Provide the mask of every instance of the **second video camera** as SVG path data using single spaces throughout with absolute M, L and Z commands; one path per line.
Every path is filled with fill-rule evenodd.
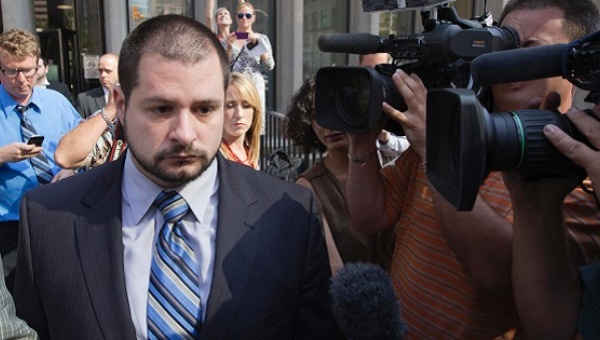
M 335 52 L 365 54 L 382 52 L 389 53 L 393 59 L 392 64 L 381 64 L 374 69 L 366 67 L 323 67 L 316 73 L 316 119 L 321 126 L 340 131 L 356 134 L 365 134 L 378 125 L 382 115 L 381 109 L 383 101 L 400 110 L 405 110 L 406 106 L 391 80 L 391 76 L 399 68 L 409 73 L 416 73 L 422 80 L 427 88 L 446 88 L 450 87 L 467 88 L 472 85 L 469 65 L 469 61 L 483 54 L 517 48 L 520 41 L 517 32 L 509 27 L 486 27 L 479 21 L 461 19 L 454 8 L 446 5 L 423 13 L 424 33 L 417 35 L 392 37 L 385 39 L 366 34 L 342 34 L 323 36 L 319 39 L 319 48 L 325 52 Z M 403 135 L 400 124 L 384 128 L 398 135 Z

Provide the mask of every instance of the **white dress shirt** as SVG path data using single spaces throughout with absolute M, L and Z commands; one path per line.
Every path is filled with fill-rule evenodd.
M 143 175 L 133 164 L 131 152 L 127 151 L 123 175 L 122 190 L 123 195 L 122 206 L 124 261 L 126 288 L 131 315 L 138 339 L 147 339 L 147 302 L 152 252 L 154 244 L 164 221 L 162 213 L 152 205 L 155 198 L 163 189 Z M 200 177 L 195 180 L 175 189 L 186 201 L 189 205 L 192 213 L 187 213 L 183 219 L 184 233 L 191 244 L 197 260 L 200 285 L 200 291 L 203 319 L 206 314 L 206 304 L 211 286 L 214 266 L 216 228 L 217 224 L 218 182 L 217 161 L 215 160 Z
M 106 103 L 108 103 L 109 94 L 109 90 L 103 86 L 101 86 L 103 91 L 105 102 Z

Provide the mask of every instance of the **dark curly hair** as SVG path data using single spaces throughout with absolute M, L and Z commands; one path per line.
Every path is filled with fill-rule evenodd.
M 311 124 L 313 119 L 315 119 L 315 113 L 313 107 L 315 84 L 315 77 L 313 76 L 304 81 L 302 85 L 293 96 L 290 104 L 287 109 L 287 113 L 283 122 L 283 131 L 285 136 L 293 140 L 296 146 L 300 148 L 303 153 L 310 153 L 315 150 L 322 152 L 326 151 L 326 147 L 318 138 L 313 129 Z

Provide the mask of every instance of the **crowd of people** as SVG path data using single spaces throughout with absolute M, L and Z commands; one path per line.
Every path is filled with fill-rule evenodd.
M 391 79 L 407 106 L 404 112 L 383 102 L 382 113 L 401 124 L 407 136 L 394 136 L 380 127 L 360 136 L 322 127 L 316 119 L 314 76 L 304 81 L 291 100 L 284 121 L 284 133 L 303 152 L 321 151 L 325 156 L 300 174 L 294 183 L 272 177 L 259 169 L 261 134 L 264 130 L 265 98 L 264 72 L 275 67 L 269 37 L 251 29 L 257 14 L 252 3 L 240 0 L 235 12 L 236 28 L 232 29 L 232 12 L 207 0 L 205 24 L 180 15 L 162 15 L 143 21 L 124 40 L 119 54 L 105 53 L 99 60 L 100 87 L 73 97 L 63 85 L 46 79 L 48 65 L 33 34 L 18 28 L 0 33 L 0 153 L 0 275 L 0 339 L 193 338 L 343 339 L 353 337 L 341 329 L 331 310 L 329 282 L 347 262 L 372 262 L 390 274 L 408 328 L 407 339 L 588 338 L 600 338 L 600 136 L 600 105 L 584 111 L 571 107 L 575 86 L 561 77 L 490 86 L 494 112 L 543 107 L 563 112 L 588 140 L 587 144 L 548 124 L 543 131 L 549 142 L 588 174 L 531 181 L 511 172 L 491 172 L 481 187 L 473 210 L 456 212 L 427 178 L 426 112 L 427 89 L 417 75 L 397 70 Z M 600 12 L 591 0 L 508 0 L 498 24 L 514 28 L 523 47 L 568 43 L 600 29 Z M 360 56 L 359 65 L 367 68 L 390 62 L 387 53 Z

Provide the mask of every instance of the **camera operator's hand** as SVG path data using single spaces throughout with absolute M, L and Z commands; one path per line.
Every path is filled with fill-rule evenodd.
M 600 151 L 595 150 L 571 137 L 559 128 L 553 125 L 546 125 L 543 131 L 548 140 L 562 153 L 575 163 L 584 168 L 592 181 L 596 197 L 600 199 Z M 567 112 L 568 118 L 594 147 L 600 149 L 600 122 L 597 117 L 600 117 L 600 105 L 596 105 L 593 109 L 594 117 L 583 111 L 572 109 Z
M 426 126 L 425 122 L 426 116 L 426 106 L 427 90 L 420 78 L 414 73 L 410 75 L 403 71 L 398 69 L 392 77 L 393 82 L 407 105 L 407 110 L 402 112 L 392 107 L 386 103 L 382 104 L 384 113 L 401 124 L 404 130 L 412 148 L 420 155 L 423 160 L 425 159 L 426 145 Z

